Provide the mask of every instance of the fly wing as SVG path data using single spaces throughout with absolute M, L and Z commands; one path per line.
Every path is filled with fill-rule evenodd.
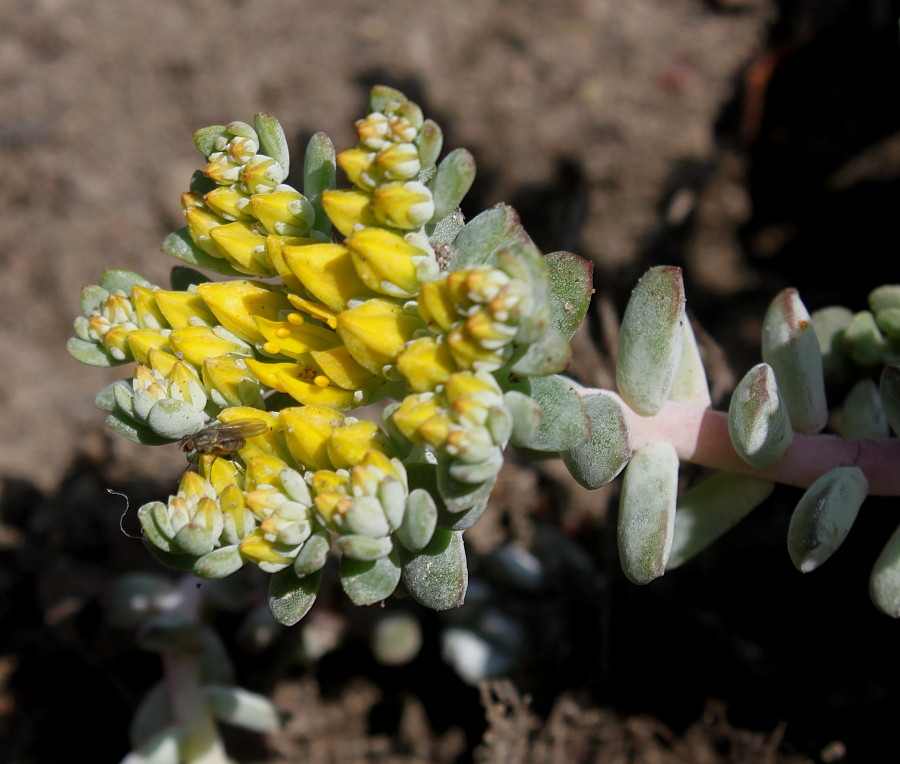
M 269 427 L 265 421 L 255 418 L 242 418 L 214 425 L 217 434 L 221 437 L 239 438 L 244 439 L 260 435 L 266 432 Z

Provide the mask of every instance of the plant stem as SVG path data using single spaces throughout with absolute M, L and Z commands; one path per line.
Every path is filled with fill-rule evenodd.
M 185 734 L 181 744 L 181 754 L 185 764 L 228 764 L 229 760 L 227 756 L 203 689 L 200 648 L 194 638 L 188 638 L 183 645 L 165 651 L 162 655 L 165 681 L 174 720 Z M 182 596 L 176 610 L 186 622 L 199 625 L 202 600 L 193 576 L 183 576 L 179 583 L 179 591 Z
M 728 432 L 727 417 L 725 413 L 668 401 L 655 416 L 642 416 L 632 410 L 614 391 L 584 388 L 578 391 L 583 395 L 602 393 L 614 397 L 622 406 L 631 429 L 633 449 L 637 451 L 653 443 L 663 441 L 672 444 L 681 460 L 707 467 L 756 476 L 793 486 L 807 488 L 821 475 L 837 467 L 856 466 L 863 470 L 869 483 L 869 495 L 900 496 L 900 439 L 844 439 L 828 434 L 806 435 L 794 432 L 791 446 L 779 462 L 768 469 L 753 468 L 741 459 L 734 449 Z

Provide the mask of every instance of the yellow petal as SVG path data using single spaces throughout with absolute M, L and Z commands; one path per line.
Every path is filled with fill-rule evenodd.
M 372 210 L 376 219 L 382 224 L 405 230 L 416 230 L 429 221 L 434 214 L 434 204 L 431 192 L 424 184 L 416 181 L 403 182 L 397 181 L 380 186 L 375 190 L 372 202 Z
M 396 366 L 414 392 L 432 391 L 445 382 L 449 376 L 458 370 L 446 342 L 438 342 L 433 338 L 420 338 L 410 342 L 397 361 Z
M 269 235 L 266 239 L 266 258 L 290 290 L 299 291 L 303 289 L 301 282 L 290 269 L 283 256 L 283 247 L 287 245 L 298 246 L 321 243 L 317 240 L 306 238 Z
M 266 353 L 273 355 L 283 354 L 295 359 L 314 350 L 323 350 L 333 346 L 340 342 L 338 335 L 333 330 L 320 326 L 308 321 L 298 323 L 294 321 L 273 321 L 257 316 L 255 318 L 258 329 L 267 342 L 263 347 Z
M 412 297 L 418 292 L 420 284 L 417 275 L 417 260 L 427 256 L 425 252 L 407 242 L 404 238 L 382 228 L 369 227 L 361 229 L 346 239 L 345 244 L 352 254 L 352 261 L 356 272 L 368 288 L 375 292 L 396 297 Z
M 345 236 L 349 236 L 358 225 L 367 226 L 378 224 L 369 205 L 372 198 L 370 194 L 357 190 L 325 190 L 322 195 L 322 203 L 328 217 L 340 233 Z
M 198 290 L 204 301 L 224 328 L 251 344 L 265 340 L 255 324 L 254 316 L 260 316 L 272 320 L 278 320 L 280 310 L 290 310 L 290 303 L 283 294 L 273 291 L 262 283 L 245 280 L 235 280 L 222 282 L 208 282 L 198 285 Z
M 250 275 L 265 276 L 274 276 L 274 270 L 267 262 L 265 258 L 265 237 L 252 229 L 248 223 L 241 221 L 237 221 L 213 228 L 209 231 L 211 237 L 235 268 Z
M 149 362 L 150 352 L 153 349 L 169 348 L 169 337 L 157 331 L 146 329 L 131 331 L 127 336 L 128 346 L 134 359 L 139 363 L 146 364 Z
M 355 406 L 353 392 L 333 387 L 321 387 L 313 382 L 304 381 L 303 376 L 309 376 L 308 369 L 295 363 L 266 363 L 248 359 L 247 366 L 262 383 L 280 392 L 286 393 L 299 402 L 308 405 L 319 404 L 344 409 Z
M 255 562 L 263 562 L 288 565 L 293 562 L 293 558 L 277 553 L 274 548 L 275 542 L 269 541 L 266 537 L 262 529 L 257 528 L 246 537 L 241 543 L 239 548 L 242 555 Z
M 136 284 L 132 288 L 131 295 L 138 326 L 143 329 L 157 329 L 166 328 L 166 320 L 156 301 L 156 290 Z
M 363 390 L 382 384 L 384 379 L 371 373 L 354 360 L 345 346 L 342 345 L 321 351 L 311 351 L 310 356 L 328 378 L 336 385 L 345 390 Z
M 273 486 L 280 489 L 280 473 L 289 466 L 287 462 L 279 457 L 267 454 L 261 454 L 246 460 L 247 467 L 245 475 L 245 489 L 248 493 L 260 486 Z
M 220 259 L 226 256 L 211 237 L 211 230 L 222 225 L 228 221 L 214 213 L 202 203 L 202 199 L 195 194 L 187 193 L 182 195 L 182 201 L 189 234 L 197 247 L 212 256 Z
M 412 339 L 415 332 L 423 328 L 423 322 L 418 318 L 407 313 L 398 305 L 383 299 L 373 298 L 356 307 L 342 312 L 338 315 L 337 330 L 353 358 L 374 374 L 380 374 L 385 365 L 393 364 L 403 351 L 406 343 Z
M 199 319 L 203 324 L 212 325 L 217 323 L 214 316 L 210 311 L 198 293 L 193 291 L 173 291 L 160 289 L 156 291 L 156 301 L 165 319 L 173 329 L 183 328 L 192 324 L 191 319 Z
M 190 326 L 181 329 L 175 330 L 169 335 L 169 344 L 172 350 L 183 355 L 184 360 L 198 367 L 202 365 L 203 361 L 207 358 L 211 358 L 233 353 L 246 356 L 250 352 L 247 347 L 222 338 L 215 334 L 211 327 L 199 326 Z
M 243 364 L 228 355 L 216 358 L 210 358 L 205 360 L 201 369 L 203 382 L 207 389 L 215 389 L 232 406 L 240 406 L 246 403 L 258 402 L 262 406 L 259 382 L 247 369 Z
M 336 162 L 346 174 L 351 183 L 363 189 L 372 189 L 377 181 L 371 174 L 375 153 L 362 148 L 354 148 L 337 153 Z
M 309 470 L 327 470 L 333 467 L 328 450 L 328 442 L 334 430 L 344 422 L 344 415 L 330 407 L 315 405 L 282 409 L 280 414 L 283 436 L 288 449 L 297 462 Z
M 262 225 L 268 234 L 287 236 L 308 236 L 315 219 L 314 209 L 306 197 L 294 189 L 283 185 L 280 189 L 268 193 L 254 194 L 250 199 L 250 209 L 253 215 Z
M 330 328 L 335 328 L 337 324 L 337 313 L 323 304 L 306 299 L 297 294 L 289 293 L 287 296 L 292 306 L 323 322 Z M 299 314 L 294 317 L 287 315 L 287 320 L 301 323 Z
M 354 267 L 352 257 L 348 249 L 341 244 L 321 243 L 301 247 L 285 246 L 282 250 L 282 256 L 290 269 L 311 294 L 331 309 L 337 311 L 343 310 L 351 298 L 364 299 L 372 294 L 358 275 Z
M 412 442 L 420 445 L 424 442 L 418 431 L 423 423 L 441 412 L 437 397 L 431 393 L 407 395 L 391 418 L 394 423 L 405 437 Z
M 335 428 L 327 444 L 327 448 L 330 460 L 336 469 L 345 469 L 361 463 L 366 454 L 373 449 L 378 450 L 382 449 L 379 427 L 373 422 L 365 420 Z
M 449 331 L 453 324 L 460 319 L 452 293 L 448 288 L 445 280 L 427 282 L 422 285 L 417 300 L 420 314 L 430 330 L 437 333 L 441 333 Z
M 253 217 L 246 211 L 250 196 L 242 192 L 237 185 L 233 184 L 228 186 L 219 186 L 202 197 L 210 209 L 227 220 L 239 220 L 250 221 Z

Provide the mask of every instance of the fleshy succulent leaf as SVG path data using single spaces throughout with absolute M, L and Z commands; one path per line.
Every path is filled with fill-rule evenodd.
M 323 131 L 313 135 L 306 148 L 304 167 L 303 193 L 312 205 L 315 212 L 315 218 L 314 229 L 325 235 L 329 235 L 331 231 L 331 222 L 326 214 L 322 205 L 322 195 L 324 191 L 334 189 L 336 182 L 336 167 L 335 150 L 331 140 Z
M 277 119 L 268 113 L 259 113 L 254 116 L 254 126 L 258 137 L 260 153 L 275 159 L 283 168 L 285 176 L 289 175 L 290 167 L 290 159 L 288 146 L 284 131 Z
M 468 571 L 464 545 L 461 531 L 449 531 L 438 528 L 428 546 L 419 553 L 403 553 L 403 580 L 408 591 L 420 604 L 438 611 L 457 607 L 463 603 L 468 583 Z
M 117 360 L 100 345 L 96 343 L 81 339 L 76 337 L 72 337 L 67 340 L 66 348 L 70 355 L 76 360 L 84 364 L 96 367 L 112 367 L 126 362 L 131 359 Z
M 879 392 L 884 410 L 891 428 L 896 435 L 900 435 L 900 367 L 889 365 L 884 368 L 881 375 L 879 385 Z
M 841 412 L 841 421 L 839 429 L 840 436 L 844 438 L 879 439 L 888 438 L 890 434 L 890 428 L 884 408 L 878 386 L 873 380 L 866 378 L 858 382 L 851 388 L 844 401 Z
M 142 445 L 160 445 L 171 443 L 173 439 L 164 437 L 153 431 L 150 427 L 138 423 L 129 417 L 124 416 L 118 412 L 111 412 L 106 419 L 106 426 L 126 438 Z
M 686 319 L 684 326 L 682 351 L 676 370 L 669 396 L 670 400 L 699 408 L 709 408 L 712 402 L 707 377 L 694 332 L 690 320 Z
M 765 315 L 762 337 L 762 359 L 774 369 L 778 386 L 788 411 L 794 431 L 814 435 L 823 429 L 827 421 L 828 413 L 825 393 L 822 355 L 818 339 L 807 311 L 795 289 L 786 289 L 776 296 Z
M 433 194 L 435 211 L 429 224 L 435 224 L 454 211 L 470 189 L 475 177 L 476 169 L 474 157 L 466 149 L 456 149 L 445 156 L 436 169 L 435 174 L 427 184 Z
M 857 517 L 858 511 L 868 492 L 868 482 L 863 472 L 857 467 L 838 467 L 826 473 L 816 480 L 804 494 L 793 513 L 788 533 L 788 548 L 792 562 L 804 574 L 817 568 L 833 554 L 845 539 Z
M 596 489 L 610 482 L 624 469 L 632 455 L 631 433 L 621 405 L 610 395 L 600 394 L 582 397 L 582 402 L 590 418 L 591 434 L 587 441 L 567 451 L 562 451 L 562 458 L 573 477 L 585 488 Z
M 894 619 L 900 617 L 900 525 L 893 533 L 877 559 L 871 574 L 869 584 L 870 597 L 877 608 Z
M 246 276 L 232 267 L 227 260 L 213 257 L 202 250 L 194 244 L 186 227 L 169 234 L 163 242 L 162 249 L 164 253 L 181 260 L 191 265 L 223 275 L 241 277 Z
M 145 287 L 153 286 L 148 281 L 138 274 L 129 270 L 119 269 L 108 269 L 102 273 L 99 284 L 100 287 L 110 293 L 120 291 L 126 294 L 130 294 L 133 286 L 137 285 Z
M 268 594 L 268 602 L 271 613 L 278 622 L 288 626 L 295 625 L 307 614 L 315 601 L 320 583 L 321 574 L 317 572 L 299 578 L 291 567 L 272 575 L 269 585 Z
M 389 555 L 372 561 L 361 561 L 346 557 L 341 557 L 340 574 L 341 584 L 346 594 L 355 605 L 370 605 L 382 601 L 392 594 L 400 580 L 401 572 L 396 550 Z
M 728 428 L 732 443 L 739 456 L 750 465 L 759 468 L 767 468 L 780 460 L 792 442 L 793 434 L 787 409 L 779 391 L 774 372 L 768 364 L 762 363 L 750 369 L 733 392 L 728 413 Z
M 658 412 L 669 396 L 683 347 L 683 329 L 685 321 L 685 300 L 681 268 L 669 266 L 659 266 L 650 269 L 641 279 L 633 291 L 625 311 L 620 329 L 616 371 L 616 379 L 619 392 L 628 405 L 642 415 L 652 415 Z
M 531 396 L 541 409 L 541 422 L 529 441 L 517 441 L 517 444 L 538 451 L 556 452 L 570 450 L 585 442 L 590 434 L 590 419 L 581 398 L 576 391 L 575 383 L 564 377 L 557 375 L 537 377 L 530 379 Z
M 648 446 L 635 453 L 625 470 L 621 493 L 618 523 L 618 542 L 621 565 L 626 576 L 635 584 L 646 584 L 664 574 L 671 548 L 674 526 L 679 465 L 675 449 L 668 442 L 659 442 Z
M 546 254 L 546 259 L 549 270 L 549 284 L 551 313 L 553 325 L 568 338 L 572 337 L 581 324 L 587 313 L 593 291 L 593 263 L 570 252 L 559 251 Z

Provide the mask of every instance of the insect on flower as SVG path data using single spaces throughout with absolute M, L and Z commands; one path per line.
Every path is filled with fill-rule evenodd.
M 268 430 L 268 424 L 260 419 L 250 418 L 234 419 L 229 422 L 215 422 L 199 430 L 180 439 L 179 446 L 186 455 L 189 462 L 196 465 L 202 455 L 227 455 L 235 453 L 244 447 L 247 438 L 260 435 Z

